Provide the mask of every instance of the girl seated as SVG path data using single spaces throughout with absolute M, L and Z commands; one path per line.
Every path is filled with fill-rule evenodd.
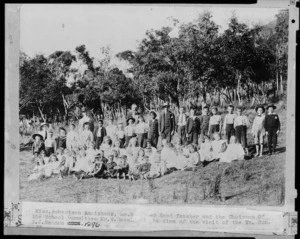
M 227 146 L 227 142 L 226 140 L 222 140 L 219 133 L 215 132 L 213 135 L 214 140 L 212 142 L 212 158 L 215 160 L 220 159 L 222 153 L 226 150 Z
M 155 147 L 152 147 L 151 141 L 149 138 L 146 142 L 145 155 L 149 157 L 149 161 L 152 162 L 153 162 L 155 157 L 156 151 L 157 151 Z
M 201 143 L 200 150 L 198 151 L 200 156 L 200 160 L 203 162 L 209 162 L 213 160 L 213 156 L 212 151 L 213 153 L 212 143 L 209 138 L 208 136 L 204 136 L 204 142 Z
M 121 149 L 121 144 L 120 140 L 116 140 L 114 144 L 114 146 L 113 150 L 117 150 L 118 154 L 121 155 L 126 155 L 126 149 L 122 148 Z
M 28 180 L 29 181 L 41 179 L 44 174 L 44 165 L 45 165 L 42 157 L 40 156 L 38 156 L 36 164 L 31 174 L 29 175 Z
M 188 145 L 189 147 L 189 143 L 190 142 L 186 141 L 185 140 L 184 145 L 182 148 L 182 152 L 183 156 L 185 156 L 187 159 L 189 157 L 190 151 Z
M 112 153 L 110 156 L 109 154 L 108 161 L 108 162 L 106 166 L 107 168 L 107 175 L 108 177 L 115 178 L 117 176 L 118 168 L 116 162 L 114 162 L 114 156 Z
M 49 158 L 48 164 L 45 165 L 45 177 L 47 178 L 51 177 L 51 176 L 53 173 L 54 169 L 58 168 L 60 164 L 60 162 L 59 162 L 56 154 L 51 154 Z
M 230 142 L 225 152 L 222 153 L 220 158 L 220 162 L 224 162 L 229 163 L 235 160 L 243 160 L 245 155 L 245 154 L 244 150 L 241 144 L 237 142 L 237 138 L 235 136 L 231 136 L 230 138 Z
M 35 134 L 31 137 L 35 140 L 32 146 L 32 151 L 34 158 L 38 156 L 40 154 L 41 150 L 44 150 L 44 144 L 42 140 L 43 140 L 43 136 L 40 134 Z
M 156 153 L 154 158 L 154 162 L 152 163 L 151 164 L 151 168 L 149 172 L 149 177 L 153 179 L 162 176 L 166 173 L 166 167 L 165 162 L 162 161 L 159 153 Z
M 64 147 L 63 149 L 62 147 L 58 149 L 57 152 L 57 158 L 59 162 L 61 162 L 64 152 Z
M 185 171 L 194 171 L 197 169 L 195 168 L 202 165 L 202 163 L 200 161 L 200 157 L 198 151 L 197 151 L 195 146 L 191 144 L 190 143 L 189 148 L 190 153 L 186 163 L 186 166 L 184 168 Z
M 140 164 L 138 160 L 138 157 L 135 157 L 133 160 L 132 164 L 129 164 L 129 177 L 131 180 L 135 180 L 139 178 L 140 177 L 139 170 Z
M 127 152 L 127 156 L 131 156 L 136 157 L 138 154 L 140 147 L 138 147 L 137 140 L 137 139 L 138 138 L 134 137 L 130 139 L 128 146 L 126 150 Z

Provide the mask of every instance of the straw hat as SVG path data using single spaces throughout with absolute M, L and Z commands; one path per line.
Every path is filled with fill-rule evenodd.
M 42 139 L 40 140 L 43 140 L 43 136 L 41 134 L 37 133 L 36 133 L 32 135 L 32 137 L 34 140 L 36 136 L 38 136 Z

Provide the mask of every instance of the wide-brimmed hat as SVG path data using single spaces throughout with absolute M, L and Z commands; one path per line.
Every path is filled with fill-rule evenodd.
M 148 113 L 151 114 L 151 113 L 154 114 L 155 117 L 157 117 L 157 113 L 153 110 L 152 110 Z
M 165 102 L 162 106 L 162 108 L 165 108 L 170 106 L 168 102 Z
M 49 127 L 49 124 L 47 123 L 43 123 L 40 125 L 40 129 L 43 129 L 41 128 L 45 126 Z
M 38 136 L 42 139 L 40 140 L 43 140 L 43 136 L 41 134 L 37 133 L 36 133 L 32 135 L 32 137 L 34 140 L 36 136 Z
M 63 130 L 63 131 L 67 132 L 65 128 L 64 127 L 60 127 L 59 130 Z
M 271 104 L 267 106 L 266 109 L 268 110 L 270 108 L 276 109 L 276 106 L 273 104 Z
M 98 121 L 99 124 L 101 122 L 103 125 L 103 121 L 104 120 L 100 119 Z
M 265 112 L 265 108 L 261 105 L 260 105 L 255 108 L 256 113 L 258 109 L 261 108 L 263 110 L 263 114 Z
M 128 125 L 130 119 L 131 121 L 132 119 L 133 123 L 135 123 L 135 119 L 132 117 L 131 117 L 127 119 L 127 123 Z

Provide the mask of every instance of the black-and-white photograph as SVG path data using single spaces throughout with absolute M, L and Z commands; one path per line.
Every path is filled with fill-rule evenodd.
M 266 206 L 283 206 L 285 201 L 285 173 L 286 149 L 288 42 L 289 10 L 281 8 L 260 8 L 250 11 L 246 8 L 231 7 L 221 8 L 148 5 L 115 5 L 23 5 L 20 12 L 19 109 L 19 135 L 20 157 L 19 162 L 20 200 L 34 202 L 83 203 L 129 203 Z

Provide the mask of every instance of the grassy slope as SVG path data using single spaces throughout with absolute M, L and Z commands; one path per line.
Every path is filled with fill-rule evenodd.
M 264 155 L 263 157 L 237 162 L 233 162 L 229 164 L 216 162 L 210 164 L 196 172 L 184 172 L 178 171 L 157 179 L 150 181 L 143 180 L 133 182 L 113 179 L 102 180 L 92 179 L 76 181 L 70 176 L 60 181 L 55 177 L 42 181 L 27 182 L 27 176 L 34 165 L 31 160 L 31 151 L 20 151 L 20 200 L 31 201 L 53 202 L 116 203 L 122 203 L 135 202 L 141 199 L 141 198 L 151 203 L 171 203 L 208 204 L 241 205 L 281 205 L 284 200 L 284 185 L 285 149 L 286 111 L 283 105 L 277 112 L 281 120 L 282 126 L 282 132 L 279 136 L 278 145 L 278 154 L 270 156 Z M 254 116 L 254 110 L 249 110 L 246 112 L 252 123 Z M 253 142 L 252 138 L 249 134 L 249 146 Z M 249 150 L 254 153 L 253 148 Z

